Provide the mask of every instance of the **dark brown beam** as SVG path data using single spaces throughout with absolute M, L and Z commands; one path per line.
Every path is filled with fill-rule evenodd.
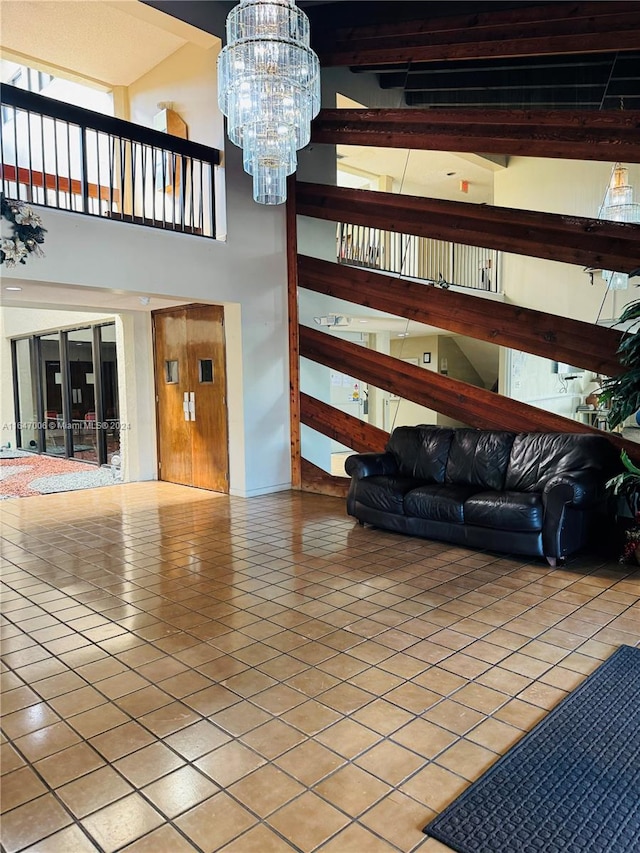
M 620 434 L 605 432 L 550 412 L 430 371 L 322 332 L 300 326 L 300 355 L 320 364 L 357 376 L 363 381 L 477 428 L 519 431 L 584 433 L 606 436 L 618 449 L 625 449 L 633 459 L 640 460 L 640 444 L 621 438 Z
M 302 392 L 300 396 L 301 408 L 301 421 L 306 425 L 350 448 L 356 452 L 381 451 L 385 449 L 389 436 L 387 432 L 339 410 Z
M 301 487 L 301 455 L 299 379 L 298 303 L 297 292 L 297 237 L 295 175 L 288 177 L 287 186 L 286 225 L 287 253 L 288 297 L 289 368 L 290 401 L 291 487 L 297 489 Z
M 456 333 L 548 358 L 610 376 L 616 375 L 622 371 L 616 352 L 623 335 L 617 330 L 510 304 L 425 285 L 399 278 L 299 255 L 298 279 L 300 287 L 380 311 Z
M 629 273 L 640 270 L 640 225 L 603 221 L 589 218 L 427 198 L 298 182 L 297 187 L 297 213 L 326 220 L 365 226 L 503 251 L 600 269 Z
M 591 112 L 568 110 L 541 111 L 521 110 L 489 110 L 325 109 L 312 124 L 312 142 L 321 143 L 430 150 L 476 152 L 545 157 L 613 161 L 640 162 L 640 111 L 623 111 Z
M 378 65 L 445 60 L 461 60 L 502 57 L 512 57 L 636 50 L 640 47 L 640 4 L 636 2 L 616 3 L 578 3 L 549 4 L 537 7 L 446 18 L 432 18 L 413 21 L 347 28 L 333 32 L 333 37 L 327 32 L 317 32 L 314 43 L 323 66 L 345 66 Z
M 332 496 L 336 497 L 345 498 L 349 489 L 350 483 L 350 479 L 333 476 L 307 460 L 303 458 L 301 464 L 302 481 L 301 486 L 302 491 Z

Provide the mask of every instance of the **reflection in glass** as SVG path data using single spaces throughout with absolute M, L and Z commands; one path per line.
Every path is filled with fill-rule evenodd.
M 35 381 L 31 368 L 31 348 L 29 339 L 20 339 L 15 342 L 15 364 L 18 398 L 18 415 L 20 423 L 19 434 L 19 447 L 25 450 L 37 451 L 38 447 L 37 410 L 37 401 Z
M 43 398 L 43 404 L 45 431 L 45 452 L 60 456 L 65 456 L 64 425 L 62 398 L 62 378 L 60 354 L 60 340 L 58 332 L 40 337 L 40 364 Z
M 114 454 L 119 455 L 120 445 L 118 378 L 115 324 L 110 324 L 99 327 L 101 364 L 102 410 L 103 420 L 102 427 L 105 431 L 106 451 L 106 462 L 111 463 Z
M 93 333 L 91 328 L 68 331 L 68 355 L 70 383 L 72 436 L 74 457 L 82 461 L 98 462 L 97 432 L 96 427 L 97 418 L 94 373 L 93 348 Z

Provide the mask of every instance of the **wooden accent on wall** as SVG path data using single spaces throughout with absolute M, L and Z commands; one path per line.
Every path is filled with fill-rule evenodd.
M 312 125 L 312 142 L 426 150 L 477 152 L 512 155 L 611 161 L 640 162 L 640 111 L 517 110 L 439 109 L 432 110 L 408 109 L 323 109 Z
M 456 333 L 541 356 L 610 376 L 616 375 L 622 371 L 616 352 L 623 334 L 617 330 L 481 297 L 438 288 L 395 277 L 299 255 L 299 286 L 310 290 Z
M 601 269 L 610 269 L 628 273 L 640 269 L 640 225 L 604 221 L 582 217 L 419 197 L 298 182 L 297 199 L 298 214 L 334 221 L 376 228 L 553 260 Z
M 301 419 L 304 424 L 337 441 L 356 452 L 383 451 L 390 435 L 383 430 L 301 392 L 300 398 L 301 404 Z
M 350 484 L 350 479 L 333 476 L 304 458 L 301 461 L 302 482 L 301 485 L 301 491 L 333 496 L 341 498 L 346 498 Z
M 608 433 L 550 412 L 401 361 L 392 357 L 301 325 L 300 330 L 300 354 L 320 364 L 358 376 L 363 381 L 477 428 L 522 431 L 588 433 L 607 437 L 617 448 L 626 450 L 633 459 L 640 460 L 640 445 L 625 439 L 616 433 Z
M 291 480 L 293 488 L 300 488 L 301 484 L 300 391 L 299 358 L 297 276 L 298 278 L 297 249 L 296 193 L 296 184 L 295 175 L 288 177 L 287 186 L 286 221 L 288 289 L 287 294 L 288 312 L 289 354 L 290 417 L 291 465 Z
M 634 50 L 640 47 L 640 2 L 567 2 L 450 17 L 425 18 L 413 21 L 314 32 L 314 44 L 323 67 L 340 66 L 384 65 L 398 63 L 544 55 L 565 53 L 595 53 Z

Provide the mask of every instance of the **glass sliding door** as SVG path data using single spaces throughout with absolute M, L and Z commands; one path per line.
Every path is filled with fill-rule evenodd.
M 44 451 L 52 455 L 67 456 L 64 425 L 65 419 L 63 400 L 63 371 L 61 365 L 60 333 L 39 336 L 39 363 L 43 399 Z
M 18 447 L 30 451 L 36 451 L 40 450 L 39 441 L 39 426 L 37 380 L 37 376 L 32 370 L 32 339 L 24 338 L 13 341 L 14 365 L 14 386 L 16 397 L 16 414 L 18 425 L 16 432 Z
M 93 347 L 93 329 L 89 327 L 66 332 L 69 390 L 71 405 L 71 416 L 70 420 L 73 454 L 74 458 L 95 463 L 99 461 L 97 430 L 98 416 L 96 394 L 96 374 Z
M 99 356 L 101 377 L 102 419 L 104 450 L 104 461 L 111 463 L 112 456 L 120 452 L 120 433 L 117 360 L 116 349 L 116 336 L 115 323 L 98 327 L 99 341 Z
M 69 457 L 95 464 L 110 463 L 113 456 L 120 453 L 120 417 L 118 393 L 118 375 L 115 322 L 37 335 L 12 340 L 13 380 L 17 426 L 16 432 L 17 444 L 22 449 L 64 457 Z

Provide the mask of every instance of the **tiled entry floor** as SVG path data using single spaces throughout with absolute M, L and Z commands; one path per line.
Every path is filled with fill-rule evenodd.
M 581 557 L 564 570 L 358 527 L 346 514 L 342 500 L 287 492 L 246 501 L 165 484 L 149 483 L 3 502 L 4 561 L 2 803 L 3 850 L 72 853 L 92 850 L 179 853 L 184 851 L 369 853 L 447 850 L 421 834 L 421 827 L 527 731 L 620 644 L 640 642 L 640 573 Z

